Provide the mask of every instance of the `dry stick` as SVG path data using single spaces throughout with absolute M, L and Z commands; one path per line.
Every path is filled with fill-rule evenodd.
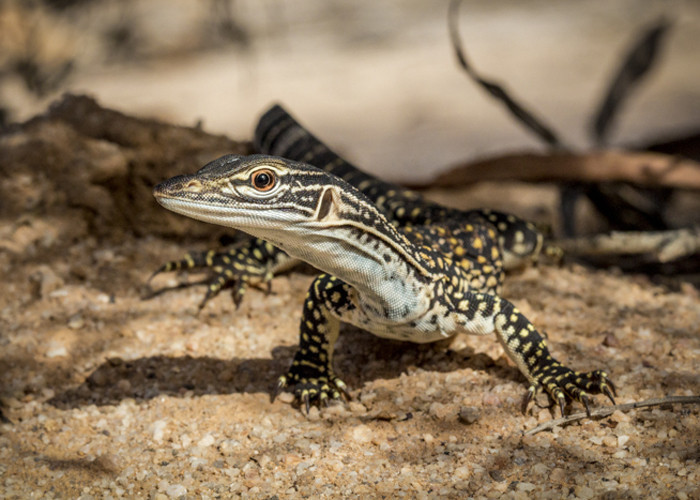
M 514 154 L 482 160 L 454 167 L 441 174 L 427 185 L 418 187 L 456 187 L 483 181 L 514 180 L 529 182 L 579 182 L 583 183 L 624 182 L 646 187 L 667 187 L 685 189 L 700 189 L 700 163 L 693 160 L 660 153 L 605 150 L 579 154 L 561 152 L 548 154 L 530 153 Z
M 700 404 L 700 396 L 670 396 L 670 397 L 650 399 L 645 401 L 617 405 L 600 408 L 592 411 L 590 417 L 606 417 L 618 410 L 623 411 L 627 411 L 638 408 L 657 406 L 668 404 Z M 588 418 L 588 415 L 584 412 L 561 418 L 552 420 L 539 425 L 534 428 L 524 432 L 523 435 L 533 435 L 540 432 L 563 424 Z
M 470 78 L 495 98 L 503 103 L 514 117 L 554 149 L 567 149 L 551 128 L 546 125 L 531 112 L 513 99 L 503 86 L 493 81 L 480 76 L 468 61 L 464 50 L 459 32 L 458 14 L 461 0 L 452 0 L 449 6 L 448 19 L 450 38 L 458 62 Z
M 588 237 L 576 238 L 554 242 L 555 246 L 562 249 L 566 255 L 600 255 L 623 254 L 650 254 L 659 262 L 664 263 L 684 257 L 700 253 L 700 226 L 692 228 L 675 230 L 651 232 L 616 232 Z
M 637 39 L 629 52 L 623 60 L 624 62 L 611 82 L 591 127 L 591 131 L 599 147 L 606 143 L 609 130 L 612 123 L 619 113 L 619 109 L 624 101 L 628 99 L 633 90 L 640 84 L 653 67 L 656 61 L 660 46 L 671 26 L 670 22 L 666 18 L 661 18 L 645 29 L 641 36 Z

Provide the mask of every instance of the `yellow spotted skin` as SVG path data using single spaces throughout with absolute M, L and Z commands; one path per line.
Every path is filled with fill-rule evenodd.
M 256 148 L 270 157 L 222 157 L 192 176 L 179 176 L 156 187 L 154 194 L 165 207 L 202 220 L 246 229 L 259 236 L 223 252 L 205 252 L 165 265 L 158 272 L 205 266 L 215 271 L 204 302 L 225 286 L 233 286 L 238 302 L 247 282 L 268 282 L 275 273 L 297 261 L 287 253 L 326 271 L 314 280 L 304 300 L 299 345 L 290 368 L 279 380 L 276 390 L 291 389 L 307 409 L 313 401 L 324 404 L 349 392 L 345 383 L 333 373 L 333 351 L 341 322 L 351 323 L 378 336 L 419 343 L 432 342 L 461 333 L 481 335 L 493 333 L 530 384 L 523 403 L 523 411 L 541 387 L 558 403 L 562 411 L 567 398 L 583 403 L 588 411 L 590 394 L 603 393 L 613 400 L 614 387 L 604 371 L 575 372 L 553 358 L 542 335 L 515 306 L 500 296 L 505 269 L 536 260 L 541 253 L 550 251 L 533 225 L 514 216 L 487 210 L 461 211 L 429 202 L 410 190 L 376 179 L 343 160 L 309 133 L 278 105 L 262 116 L 255 134 Z M 241 195 L 248 174 L 262 165 L 279 173 L 281 186 L 278 197 L 254 199 Z M 227 222 L 209 218 L 212 208 L 199 210 L 205 204 L 231 213 Z M 184 208 L 166 204 L 162 199 L 183 198 L 190 204 Z M 249 209 L 252 218 L 270 218 L 256 226 L 240 214 Z M 187 191 L 194 184 L 197 192 Z M 264 209 L 266 216 L 257 215 Z
M 246 237 L 232 246 L 221 251 L 211 250 L 195 253 L 188 253 L 182 259 L 168 262 L 164 264 L 151 275 L 149 281 L 159 274 L 169 272 L 174 272 L 192 269 L 208 269 L 213 273 L 211 277 L 198 284 L 204 284 L 207 288 L 204 296 L 198 307 L 201 312 L 207 302 L 224 289 L 231 288 L 232 298 L 237 309 L 241 303 L 248 286 L 252 284 L 262 284 L 267 285 L 269 289 L 273 276 L 277 273 L 296 263 L 288 255 L 261 239 Z

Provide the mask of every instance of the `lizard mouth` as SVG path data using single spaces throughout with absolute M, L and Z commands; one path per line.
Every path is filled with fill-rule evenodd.
M 153 193 L 159 204 L 171 211 L 197 219 L 209 222 L 213 219 L 220 220 L 223 216 L 225 211 L 220 207 L 214 204 L 203 203 L 203 200 L 191 200 L 176 196 L 170 193 Z
M 159 183 L 153 189 L 153 195 L 158 200 L 166 198 L 171 199 L 180 197 L 184 194 L 188 194 L 192 195 L 201 192 L 202 188 L 201 182 L 188 175 L 180 175 Z

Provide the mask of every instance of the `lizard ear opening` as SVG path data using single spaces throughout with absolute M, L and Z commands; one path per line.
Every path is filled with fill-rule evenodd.
M 332 212 L 335 206 L 334 191 L 332 188 L 329 188 L 324 191 L 318 204 L 316 216 L 316 220 L 321 221 L 328 219 Z

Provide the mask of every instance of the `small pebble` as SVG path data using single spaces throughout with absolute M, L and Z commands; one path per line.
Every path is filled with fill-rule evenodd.
M 119 465 L 120 461 L 118 457 L 110 453 L 105 453 L 95 458 L 93 464 L 106 472 L 113 473 L 119 470 Z
M 358 425 L 351 429 L 350 434 L 351 438 L 356 442 L 361 443 L 368 443 L 372 440 L 373 436 L 373 432 L 369 426 L 362 424 Z
M 533 465 L 531 469 L 535 474 L 540 475 L 542 476 L 547 475 L 550 473 L 550 468 L 544 464 L 542 463 L 538 463 L 534 465 Z
M 566 479 L 567 475 L 566 470 L 562 469 L 564 468 L 557 467 L 553 469 L 552 469 L 549 475 L 549 479 L 554 482 L 562 482 Z
M 74 330 L 81 329 L 85 324 L 82 314 L 78 313 L 73 315 L 69 318 L 67 325 L 69 328 Z
M 532 483 L 526 482 L 519 482 L 516 487 L 518 491 L 529 492 L 533 491 L 536 487 L 536 485 Z
M 151 426 L 152 437 L 154 441 L 159 442 L 163 440 L 165 429 L 167 422 L 164 420 L 156 420 Z
M 34 294 L 36 298 L 44 298 L 50 296 L 50 294 L 64 286 L 64 281 L 48 266 L 42 264 L 37 271 L 30 276 L 30 281 L 34 288 L 33 294 Z
M 603 437 L 597 436 L 591 436 L 589 439 L 589 441 L 596 445 L 600 445 L 603 444 Z
M 165 491 L 169 498 L 178 498 L 187 494 L 187 488 L 180 484 L 172 484 L 167 487 Z
M 294 403 L 295 399 L 295 395 L 289 392 L 281 392 L 276 399 L 283 403 L 287 404 L 291 404 Z M 231 371 L 231 376 L 228 380 L 230 381 L 233 377 L 233 375 Z
M 605 336 L 603 342 L 602 342 L 604 346 L 616 348 L 620 346 L 620 343 L 616 336 L 612 332 L 608 332 Z
M 215 441 L 213 436 L 211 434 L 207 434 L 202 438 L 198 441 L 197 446 L 200 447 L 208 447 L 214 444 Z
M 612 420 L 619 423 L 624 422 L 630 422 L 630 417 L 625 413 L 619 410 L 616 410 L 611 414 L 610 419 Z
M 237 440 L 227 439 L 218 444 L 218 449 L 222 454 L 227 455 L 234 454 L 232 453 L 237 452 L 241 448 L 240 444 Z
M 321 415 L 320 410 L 318 406 L 311 406 L 307 415 L 307 419 L 311 421 L 316 421 L 320 420 Z
M 459 421 L 467 425 L 471 425 L 478 421 L 481 417 L 481 413 L 479 409 L 475 407 L 461 407 L 458 414 Z
M 550 410 L 548 409 L 541 409 L 537 414 L 537 421 L 540 423 L 549 422 L 552 418 L 552 414 Z
M 608 435 L 602 438 L 602 440 L 603 445 L 607 447 L 617 447 L 618 445 L 618 439 L 614 436 L 612 435 Z
M 596 495 L 595 491 L 591 488 L 587 486 L 583 485 L 578 485 L 574 487 L 574 492 L 576 497 L 582 500 L 588 500 L 592 498 Z
M 501 482 L 505 481 L 505 478 L 501 470 L 493 470 L 489 471 L 489 475 L 493 480 L 497 482 Z
M 457 467 L 454 471 L 453 474 L 455 478 L 464 480 L 469 478 L 471 474 L 470 468 L 466 466 L 459 466 L 461 467 Z
M 357 414 L 366 414 L 367 412 L 367 408 L 362 404 L 358 402 L 354 401 L 350 401 L 348 404 L 348 409 L 349 407 L 350 412 Z
M 68 355 L 68 352 L 65 346 L 61 345 L 57 345 L 48 349 L 45 355 L 48 358 L 64 357 Z
M 433 417 L 439 420 L 445 420 L 453 416 L 456 411 L 455 405 L 438 403 L 439 402 L 435 402 L 430 405 L 429 410 L 429 414 Z
M 482 402 L 484 406 L 496 407 L 501 405 L 501 398 L 496 394 L 492 392 L 486 392 L 482 398 Z
M 120 392 L 125 393 L 129 392 L 131 389 L 131 383 L 126 379 L 122 379 L 117 382 L 117 387 Z

